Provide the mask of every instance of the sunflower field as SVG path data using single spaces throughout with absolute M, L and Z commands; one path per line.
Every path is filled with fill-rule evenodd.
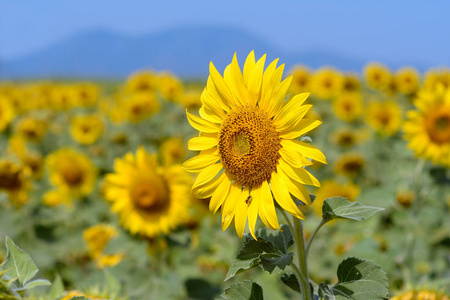
M 268 62 L 251 52 L 243 64 L 234 56 L 225 70 L 217 70 L 212 62 L 208 79 L 183 80 L 167 72 L 144 70 L 132 74 L 124 81 L 93 81 L 67 80 L 0 82 L 0 299 L 320 299 L 396 299 L 449 300 L 450 289 L 450 69 L 433 69 L 421 74 L 413 66 L 392 70 L 379 63 L 368 63 L 359 75 L 326 67 L 315 70 L 299 65 L 285 72 L 282 59 Z

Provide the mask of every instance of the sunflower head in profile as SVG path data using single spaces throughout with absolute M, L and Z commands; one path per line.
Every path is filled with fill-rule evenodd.
M 29 199 L 28 194 L 31 187 L 31 170 L 27 167 L 8 159 L 2 159 L 0 162 L 0 193 L 5 191 L 8 196 L 10 203 L 16 207 L 20 207 L 26 203 Z
M 351 122 L 355 121 L 359 117 L 360 117 L 363 111 L 363 99 L 361 93 L 341 93 L 333 102 L 333 109 L 335 114 L 337 118 L 346 122 Z
M 141 146 L 135 156 L 131 153 L 126 154 L 123 159 L 116 159 L 114 166 L 115 172 L 106 176 L 105 196 L 111 203 L 112 212 L 118 213 L 121 225 L 132 233 L 151 238 L 163 234 L 167 234 L 173 229 L 187 221 L 190 201 L 190 189 L 192 185 L 192 178 L 178 165 L 163 167 L 159 166 L 155 155 L 148 154 Z
M 266 55 L 256 61 L 253 50 L 248 56 L 241 71 L 235 54 L 231 64 L 226 67 L 223 77 L 210 62 L 210 76 L 201 97 L 200 117 L 187 112 L 187 118 L 191 125 L 200 132 L 199 136 L 191 139 L 188 143 L 188 149 L 195 151 L 201 151 L 199 155 L 188 160 L 183 165 L 187 171 L 199 173 L 192 189 L 193 194 L 199 198 L 211 198 L 209 205 L 211 211 L 215 212 L 222 206 L 222 230 L 226 229 L 234 219 L 237 233 L 241 238 L 248 220 L 250 233 L 254 236 L 255 226 L 258 216 L 271 229 L 280 228 L 277 218 L 274 199 L 284 210 L 298 218 L 305 219 L 291 195 L 308 204 L 312 203 L 304 184 L 319 186 L 318 180 L 302 167 L 312 164 L 310 158 L 326 164 L 326 158 L 321 151 L 308 144 L 297 139 L 320 124 L 320 121 L 303 118 L 312 105 L 303 105 L 309 94 L 304 92 L 286 101 L 286 95 L 293 76 L 281 81 L 284 65 L 277 66 L 278 59 L 269 64 L 264 71 Z
M 393 101 L 386 101 L 382 102 L 374 101 L 368 105 L 366 109 L 366 122 L 382 136 L 391 136 L 397 133 L 400 127 L 402 120 L 402 113 L 400 108 L 398 104 Z
M 69 148 L 61 148 L 47 156 L 46 162 L 49 172 L 50 182 L 63 191 L 75 197 L 86 196 L 90 194 L 95 184 L 97 176 L 97 170 L 96 168 L 86 155 Z
M 404 123 L 403 128 L 405 133 L 405 137 L 408 141 L 408 147 L 414 151 L 415 155 L 431 161 L 436 164 L 450 167 L 450 88 L 445 89 L 442 85 L 434 91 L 427 90 L 420 92 L 418 97 L 414 103 L 418 110 L 412 110 L 407 113 L 407 119 Z
M 71 132 L 72 138 L 80 144 L 85 145 L 90 145 L 94 143 L 99 139 L 102 134 L 104 130 L 104 125 L 100 117 L 97 115 L 91 114 L 93 115 L 80 115 L 76 116 L 71 119 Z
M 377 63 L 371 63 L 366 65 L 363 71 L 364 77 L 367 84 L 370 88 L 377 90 L 388 90 L 393 78 L 391 71 L 385 66 L 381 64 Z

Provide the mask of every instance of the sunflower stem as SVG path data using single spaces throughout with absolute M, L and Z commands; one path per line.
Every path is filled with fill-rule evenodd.
M 312 242 L 314 239 L 317 233 L 323 225 L 327 223 L 327 222 L 322 219 L 321 221 L 315 229 L 311 235 L 306 245 L 306 256 L 308 256 L 309 252 Z
M 311 300 L 311 295 L 309 282 L 309 278 L 307 266 L 307 257 L 305 249 L 305 242 L 303 234 L 303 227 L 301 221 L 297 218 L 293 216 L 294 222 L 294 229 L 293 233 L 295 244 L 296 244 L 300 276 L 298 276 L 299 283 L 303 300 Z

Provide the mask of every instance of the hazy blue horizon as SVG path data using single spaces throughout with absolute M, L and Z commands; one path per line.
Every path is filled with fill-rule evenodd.
M 438 66 L 450 64 L 450 1 L 442 0 L 424 3 L 423 1 L 366 1 L 356 2 L 348 0 L 336 1 L 329 0 L 319 1 L 286 1 L 276 5 L 268 0 L 242 3 L 235 0 L 222 3 L 200 0 L 194 2 L 178 1 L 152 2 L 141 0 L 136 0 L 132 2 L 100 0 L 93 2 L 87 0 L 69 1 L 52 0 L 33 2 L 23 0 L 13 1 L 0 0 L 0 60 L 10 60 L 43 49 L 78 33 L 91 30 L 103 29 L 128 35 L 142 35 L 160 32 L 171 28 L 188 25 L 217 26 L 230 26 L 242 29 L 265 40 L 282 50 L 291 52 L 319 49 L 368 60 L 387 61 L 416 61 Z

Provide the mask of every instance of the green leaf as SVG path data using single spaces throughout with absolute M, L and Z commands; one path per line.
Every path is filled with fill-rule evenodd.
M 348 219 L 362 221 L 360 220 L 366 219 L 374 214 L 379 211 L 384 210 L 383 208 L 368 206 L 358 202 L 351 202 L 344 198 L 340 197 L 333 197 L 325 200 L 322 209 L 322 218 L 326 221 L 328 221 L 339 218 L 342 219 Z
M 107 271 L 105 271 L 106 289 L 107 293 L 109 296 L 114 298 L 115 297 L 119 294 L 121 288 L 120 283 L 116 278 Z
M 194 279 L 190 279 L 186 280 L 185 285 L 189 299 L 194 299 L 203 300 L 214 299 L 214 297 L 220 295 L 222 292 L 221 288 L 217 286 L 212 284 L 205 280 L 200 278 L 196 278 Z
M 295 291 L 299 293 L 300 293 L 300 288 L 297 277 L 296 278 L 295 274 L 288 274 L 284 273 L 280 278 L 283 283 L 290 288 Z
M 323 283 L 319 286 L 319 295 L 326 299 L 350 299 L 354 300 L 377 299 L 387 299 L 388 291 L 388 284 L 386 275 L 379 265 L 377 265 L 372 262 L 352 257 L 345 260 L 340 264 L 337 271 L 338 283 L 333 286 L 329 286 Z
M 261 287 L 257 284 L 251 281 L 247 280 L 241 283 L 231 285 L 230 287 L 226 289 L 222 299 L 233 300 L 263 300 L 263 291 Z
M 288 226 L 284 225 L 281 231 L 271 234 L 267 233 L 267 229 L 258 230 L 256 233 L 258 240 L 254 240 L 250 235 L 246 235 L 246 241 L 236 257 L 226 276 L 225 281 L 242 272 L 249 270 L 258 266 L 262 266 L 262 268 L 270 273 L 276 270 L 284 270 L 286 266 L 290 265 L 293 259 L 293 253 L 287 253 L 287 251 L 293 243 L 293 238 Z
M 2 264 L 1 269 L 6 271 L 5 275 L 11 279 L 15 278 L 18 279 L 20 284 L 19 287 L 23 287 L 29 280 L 35 276 L 38 271 L 38 269 L 28 254 L 17 246 L 9 237 L 6 237 L 6 241 L 5 241 L 7 252 L 4 263 Z
M 57 299 L 61 298 L 64 292 L 64 286 L 61 278 L 59 274 L 58 273 L 55 279 L 49 292 L 49 298 L 52 299 Z
M 35 287 L 42 286 L 47 286 L 51 285 L 51 282 L 47 280 L 43 279 L 35 279 L 37 280 L 30 281 L 24 286 L 18 289 L 15 290 L 18 291 L 19 291 L 31 289 Z

